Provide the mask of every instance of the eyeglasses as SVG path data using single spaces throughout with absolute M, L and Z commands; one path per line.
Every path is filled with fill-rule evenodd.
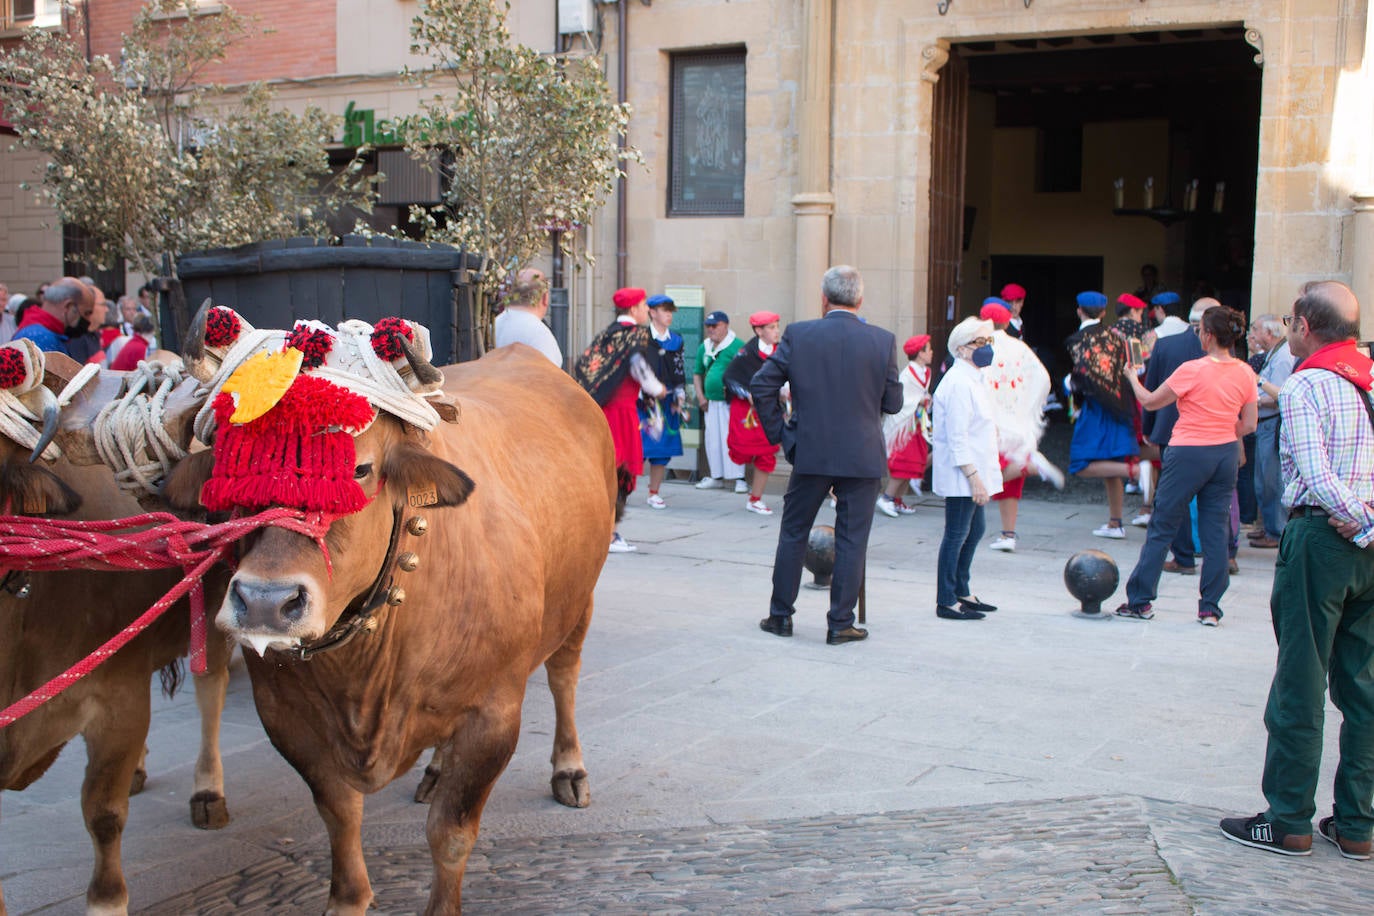
M 1285 327 L 1290 327 L 1292 323 L 1298 316 L 1291 314 L 1287 314 L 1282 316 L 1282 322 Z
M 970 341 L 966 346 L 976 349 L 980 347 L 990 345 L 993 343 L 993 339 L 988 337 L 982 337 Z

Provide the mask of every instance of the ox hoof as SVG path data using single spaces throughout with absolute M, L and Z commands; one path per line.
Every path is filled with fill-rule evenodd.
M 142 792 L 145 787 L 147 779 L 147 773 L 145 769 L 139 768 L 134 773 L 132 777 L 129 792 L 130 796 L 136 795 Z
M 426 804 L 430 803 L 436 788 L 440 772 L 436 767 L 427 766 L 423 776 L 415 792 L 414 799 L 415 803 Z
M 221 794 L 209 791 L 198 791 L 190 799 L 191 821 L 196 828 L 207 830 L 216 830 L 225 827 L 230 821 L 226 800 Z
M 584 769 L 557 771 L 551 779 L 551 786 L 554 797 L 560 803 L 568 807 L 583 808 L 590 804 L 590 792 L 588 776 Z

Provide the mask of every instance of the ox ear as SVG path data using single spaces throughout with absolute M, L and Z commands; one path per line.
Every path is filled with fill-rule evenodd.
M 46 468 L 16 460 L 0 463 L 0 508 L 6 512 L 31 516 L 50 515 L 66 515 L 76 510 L 82 503 L 81 497 L 68 485 Z
M 175 509 L 187 512 L 202 509 L 200 498 L 203 486 L 209 479 L 213 470 L 214 454 L 212 450 L 206 449 L 190 455 L 178 463 L 169 476 L 164 486 L 164 496 L 169 504 Z
M 391 449 L 384 460 L 382 472 L 397 499 L 415 508 L 457 506 L 465 502 L 474 488 L 474 482 L 462 471 L 450 463 L 435 456 L 414 441 L 404 440 Z

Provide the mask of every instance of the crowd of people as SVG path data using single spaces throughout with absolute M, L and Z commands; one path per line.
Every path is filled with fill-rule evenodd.
M 4 312 L 0 319 L 0 345 L 12 339 L 31 339 L 42 351 L 63 353 L 82 363 L 92 363 L 114 370 L 133 370 L 157 347 L 156 329 L 153 318 L 153 293 L 150 286 L 142 287 L 137 295 L 120 295 L 112 309 L 105 294 L 90 277 L 64 277 L 41 285 L 33 297 L 20 293 L 10 293 L 6 284 L 0 282 L 0 302 L 4 302 Z

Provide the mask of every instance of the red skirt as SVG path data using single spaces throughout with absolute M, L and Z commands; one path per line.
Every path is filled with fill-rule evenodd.
M 752 463 L 760 472 L 771 473 L 776 469 L 778 445 L 770 443 L 750 403 L 744 399 L 733 398 L 730 402 L 730 418 L 727 442 L 729 457 L 732 462 L 743 465 Z
M 627 470 L 633 479 L 643 473 L 643 453 L 637 406 L 639 384 L 627 376 L 610 400 L 602 409 L 608 423 L 614 447 L 616 466 Z M 633 482 L 629 492 L 633 492 Z
M 912 479 L 919 480 L 923 478 L 928 464 L 930 444 L 919 431 L 915 431 L 906 446 L 894 453 L 889 459 L 888 464 L 890 476 L 895 479 Z

